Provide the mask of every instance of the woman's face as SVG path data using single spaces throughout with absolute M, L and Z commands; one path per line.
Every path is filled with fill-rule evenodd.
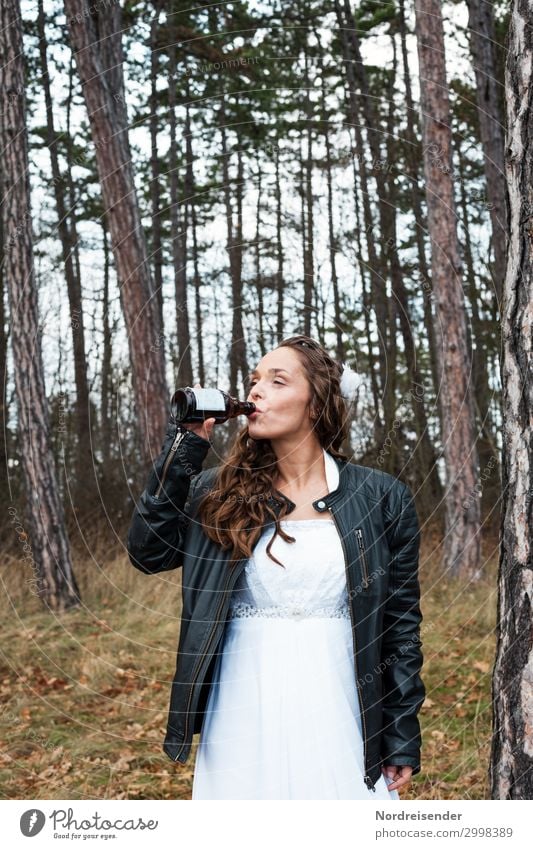
M 302 436 L 312 430 L 313 422 L 310 416 L 311 389 L 297 353 L 288 346 L 275 349 L 264 356 L 250 376 L 248 400 L 256 404 L 258 412 L 248 418 L 248 429 L 250 437 L 256 439 L 281 439 L 297 435 Z

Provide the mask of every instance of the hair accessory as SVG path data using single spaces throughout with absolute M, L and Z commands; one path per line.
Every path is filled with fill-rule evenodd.
M 341 396 L 351 403 L 357 399 L 358 391 L 363 382 L 361 375 L 352 370 L 350 366 L 345 363 L 342 366 L 342 375 L 340 381 Z

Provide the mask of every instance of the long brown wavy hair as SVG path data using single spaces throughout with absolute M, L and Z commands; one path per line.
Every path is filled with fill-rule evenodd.
M 278 522 L 287 514 L 289 505 L 283 500 L 278 517 L 267 501 L 273 494 L 272 483 L 276 470 L 276 457 L 269 439 L 254 439 L 249 437 L 247 423 L 237 434 L 232 447 L 219 469 L 212 488 L 200 502 L 198 513 L 205 534 L 225 550 L 231 549 L 230 561 L 251 557 L 253 548 L 263 531 L 263 525 L 269 521 L 275 522 L 275 531 L 267 547 L 269 557 L 284 568 L 283 564 L 270 552 L 276 533 L 288 542 L 295 542 L 295 538 L 287 534 Z M 347 406 L 340 392 L 341 365 L 333 360 L 321 345 L 308 336 L 298 335 L 283 340 L 277 347 L 290 347 L 297 352 L 312 392 L 310 405 L 318 414 L 314 424 L 314 432 L 321 446 L 333 456 L 348 460 L 340 448 L 348 433 Z

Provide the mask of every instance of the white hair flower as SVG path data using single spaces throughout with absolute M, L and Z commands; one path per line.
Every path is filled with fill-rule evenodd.
M 345 362 L 342 366 L 342 374 L 340 382 L 340 388 L 342 397 L 349 402 L 353 402 L 357 398 L 359 389 L 363 383 L 363 378 L 348 365 Z

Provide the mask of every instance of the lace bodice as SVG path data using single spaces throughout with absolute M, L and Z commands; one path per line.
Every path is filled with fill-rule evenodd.
M 285 569 L 270 559 L 266 552 L 267 545 L 274 532 L 273 526 L 265 530 L 237 581 L 230 602 L 230 618 L 251 617 L 291 618 L 297 620 L 309 617 L 350 618 L 346 580 L 344 554 L 336 526 L 332 519 L 311 519 L 307 520 L 282 520 L 281 525 L 288 534 L 296 538 L 296 543 L 286 543 L 278 534 L 272 546 L 272 553 L 285 565 Z

